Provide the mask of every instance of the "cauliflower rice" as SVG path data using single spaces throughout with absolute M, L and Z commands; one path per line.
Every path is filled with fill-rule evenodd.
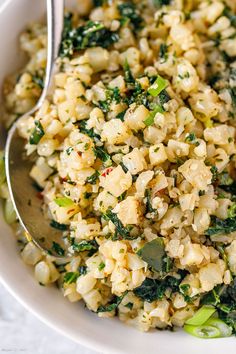
M 25 263 L 34 267 L 36 280 L 42 285 L 57 283 L 65 297 L 72 302 L 83 300 L 88 309 L 103 317 L 118 316 L 120 320 L 143 331 L 181 326 L 204 304 L 215 306 L 219 315 L 235 332 L 236 290 L 236 213 L 235 165 L 236 161 L 235 134 L 236 103 L 236 4 L 234 0 L 223 1 L 143 0 L 130 2 L 98 0 L 84 0 L 76 12 L 65 14 L 65 25 L 52 96 L 48 97 L 35 115 L 18 122 L 19 135 L 26 140 L 26 155 L 37 154 L 37 161 L 29 174 L 41 190 L 45 216 L 53 226 L 64 229 L 65 247 L 69 249 L 71 256 L 57 260 L 20 236 L 23 246 L 21 254 Z M 46 64 L 46 27 L 40 24 L 31 24 L 20 37 L 21 49 L 27 53 L 29 61 L 21 72 L 6 79 L 4 89 L 6 114 L 5 121 L 7 127 L 35 104 L 41 93 Z M 9 202 L 6 184 L 1 184 L 1 196 Z M 62 257 L 65 251 L 58 245 L 53 245 Z

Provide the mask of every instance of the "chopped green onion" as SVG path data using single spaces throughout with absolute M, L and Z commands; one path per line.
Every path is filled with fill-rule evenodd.
M 59 256 L 63 256 L 65 255 L 65 251 L 61 246 L 61 245 L 54 241 L 52 243 L 52 250 L 56 252 Z
M 216 310 L 215 308 L 211 306 L 203 305 L 194 315 L 194 316 L 189 319 L 184 323 L 188 325 L 200 326 L 204 324 L 215 312 Z
M 231 336 L 232 332 L 231 326 L 230 328 L 224 321 L 223 321 L 217 318 L 210 318 L 205 324 L 205 325 L 212 326 L 216 327 L 220 332 L 221 333 L 220 337 L 227 337 Z
M 11 224 L 15 222 L 17 217 L 16 216 L 16 215 L 11 199 L 7 199 L 5 202 L 4 207 L 4 215 L 5 219 L 8 224 Z
M 66 197 L 62 197 L 54 199 L 55 202 L 58 206 L 63 207 L 67 207 L 73 205 L 74 203 L 70 198 Z
M 221 331 L 216 327 L 208 325 L 197 326 L 185 324 L 184 326 L 184 330 L 188 333 L 196 337 L 201 338 L 207 339 L 220 337 Z
M 162 113 L 164 112 L 163 108 L 159 105 L 156 105 L 153 111 L 151 111 L 149 115 L 144 122 L 144 123 L 146 126 L 150 126 L 154 123 L 154 119 L 157 113 Z
M 165 79 L 158 75 L 158 76 L 154 83 L 149 87 L 148 92 L 151 96 L 156 97 L 167 87 L 168 83 Z
M 33 131 L 30 136 L 29 141 L 30 144 L 33 145 L 37 145 L 41 139 L 44 135 L 45 134 L 44 131 L 43 127 L 40 121 L 36 120 L 35 123 L 35 127 Z
M 5 169 L 4 153 L 3 151 L 0 151 L 0 185 L 4 182 L 6 178 Z

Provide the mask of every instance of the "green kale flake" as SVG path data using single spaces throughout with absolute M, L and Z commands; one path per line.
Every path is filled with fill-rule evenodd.
M 142 284 L 138 287 L 133 290 L 134 294 L 138 297 L 142 299 L 144 301 L 150 302 L 150 303 L 154 301 L 163 299 L 164 296 L 167 289 L 169 289 L 172 293 L 177 292 L 179 292 L 179 285 L 183 279 L 183 275 L 180 275 L 179 279 L 171 276 L 168 276 L 163 279 L 156 279 L 146 278 Z
M 45 133 L 41 123 L 39 120 L 34 121 L 35 127 L 34 129 L 30 136 L 29 141 L 30 144 L 33 145 L 37 145 L 41 139 L 44 135 Z
M 136 30 L 141 30 L 139 29 L 143 28 L 144 22 L 143 18 L 142 18 L 140 13 L 134 3 L 130 2 L 126 2 L 118 5 L 118 10 L 120 14 L 122 23 L 126 23 L 128 21 L 131 23 L 135 31 Z
M 104 148 L 99 146 L 96 146 L 94 149 L 95 156 L 101 160 L 105 165 L 107 167 L 111 166 L 112 165 L 112 161 L 110 155 L 106 152 Z
M 160 8 L 165 5 L 170 5 L 171 1 L 172 0 L 153 0 L 153 3 L 155 7 Z
M 100 140 L 100 135 L 99 135 L 95 133 L 93 128 L 89 129 L 88 130 L 86 120 L 83 120 L 79 122 L 79 129 L 81 133 L 86 135 L 93 139 L 97 139 Z
M 86 182 L 92 184 L 92 185 L 96 184 L 97 181 L 100 175 L 101 174 L 97 171 L 95 171 L 95 173 L 90 176 L 86 179 Z
M 65 251 L 57 242 L 53 241 L 52 244 L 52 250 L 54 250 L 59 256 L 63 256 L 65 255 Z
M 62 57 L 72 57 L 73 53 L 88 48 L 95 47 L 99 46 L 105 48 L 107 48 L 113 44 L 118 41 L 119 37 L 117 33 L 112 31 L 105 27 L 103 23 L 96 21 L 88 21 L 86 24 L 75 29 L 73 29 L 72 24 L 72 15 L 68 14 L 65 18 L 64 25 L 64 30 L 63 32 L 61 46 L 59 55 Z
M 91 255 L 97 252 L 98 248 L 98 244 L 97 244 L 96 240 L 92 240 L 88 241 L 87 240 L 83 240 L 79 242 L 72 241 L 72 246 L 73 250 L 77 252 L 92 251 Z
M 145 244 L 137 253 L 140 258 L 147 263 L 149 267 L 151 267 L 154 271 L 159 272 L 163 272 L 164 268 L 164 259 L 166 256 L 166 254 L 163 239 L 162 237 L 157 237 L 157 238 Z
M 69 272 L 65 273 L 64 277 L 63 282 L 69 284 L 76 282 L 77 278 L 79 277 L 79 273 L 75 272 Z
M 212 216 L 211 219 L 211 226 L 205 231 L 205 235 L 210 236 L 218 234 L 229 234 L 235 231 L 236 231 L 236 217 L 228 218 L 224 220 L 222 220 L 214 216 Z
M 50 225 L 52 227 L 59 230 L 64 231 L 68 230 L 69 226 L 68 228 L 68 225 L 59 223 L 54 220 L 51 220 Z
M 124 226 L 118 217 L 117 214 L 108 209 L 105 214 L 103 214 L 104 219 L 108 221 L 110 221 L 115 225 L 116 231 L 116 235 L 114 236 L 118 236 L 122 239 L 125 239 L 130 240 L 134 238 L 130 235 L 130 230 L 128 227 L 124 227 Z
M 44 88 L 44 79 L 36 73 L 37 74 L 32 75 L 32 81 L 36 84 L 42 89 Z
M 108 304 L 103 306 L 104 305 L 99 306 L 97 313 L 102 312 L 110 312 L 114 310 L 117 310 L 118 307 L 127 293 L 127 290 L 124 294 L 118 297 L 119 296 L 115 296 Z

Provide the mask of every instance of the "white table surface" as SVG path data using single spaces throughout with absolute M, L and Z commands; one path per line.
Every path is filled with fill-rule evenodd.
M 59 334 L 41 322 L 18 303 L 6 290 L 0 282 L 0 353 L 21 354 L 91 354 L 99 354 L 99 353 L 88 349 L 75 343 Z

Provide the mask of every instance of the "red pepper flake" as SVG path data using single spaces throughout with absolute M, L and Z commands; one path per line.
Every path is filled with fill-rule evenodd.
M 155 196 L 159 196 L 160 197 L 164 196 L 165 192 L 166 192 L 166 188 L 164 188 L 160 190 L 155 193 Z
M 109 168 L 107 168 L 102 174 L 103 177 L 105 177 L 114 169 L 111 167 Z
M 43 196 L 42 192 L 38 192 L 37 194 L 36 192 L 36 197 L 41 200 L 43 200 Z
M 68 178 L 66 177 L 62 177 L 64 178 L 60 177 L 60 181 L 61 183 L 66 182 L 67 182 Z
M 67 215 L 68 214 L 74 211 L 76 209 L 71 209 L 67 211 Z
M 79 155 L 81 157 L 82 156 L 82 152 L 78 152 L 77 150 L 78 157 Z

